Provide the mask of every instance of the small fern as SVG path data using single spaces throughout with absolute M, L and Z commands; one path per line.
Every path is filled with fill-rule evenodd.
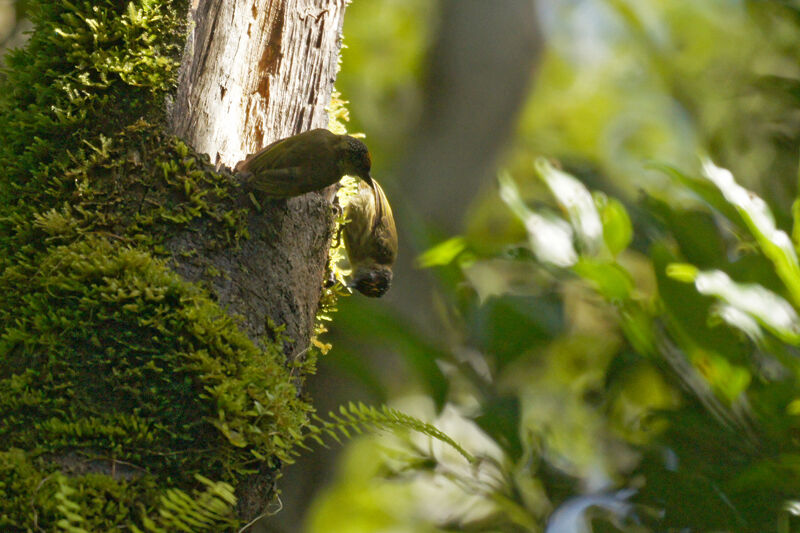
M 54 496 L 57 503 L 56 508 L 61 518 L 57 520 L 56 524 L 60 531 L 71 533 L 90 533 L 79 524 L 86 522 L 81 514 L 81 506 L 70 498 L 79 491 L 71 486 L 70 486 L 65 476 L 59 474 L 58 479 L 58 488 Z
M 143 516 L 144 531 L 134 526 L 130 528 L 136 533 L 164 533 L 172 531 L 181 531 L 192 532 L 229 530 L 237 525 L 234 509 L 236 505 L 236 499 L 233 487 L 223 482 L 215 482 L 200 475 L 194 475 L 196 479 L 206 487 L 204 491 L 196 491 L 191 495 L 179 489 L 168 489 L 161 498 L 161 504 L 155 517 Z
M 339 413 L 329 412 L 328 417 L 332 420 L 325 420 L 314 414 L 315 424 L 309 424 L 307 432 L 299 442 L 299 446 L 309 450 L 304 441 L 312 439 L 322 446 L 326 446 L 322 438 L 326 436 L 341 444 L 343 438 L 352 438 L 353 434 L 362 434 L 365 429 L 393 429 L 402 428 L 418 432 L 448 444 L 471 463 L 476 461 L 475 457 L 468 452 L 453 439 L 432 425 L 421 420 L 385 405 L 379 407 L 369 406 L 362 403 L 351 402 L 339 407 Z

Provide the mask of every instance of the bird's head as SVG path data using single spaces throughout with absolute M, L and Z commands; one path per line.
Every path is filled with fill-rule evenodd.
M 372 265 L 367 268 L 357 268 L 354 274 L 353 281 L 347 285 L 357 290 L 364 295 L 370 297 L 381 297 L 387 292 L 391 284 L 393 274 L 391 268 L 381 265 Z
M 371 158 L 367 147 L 362 141 L 350 136 L 344 135 L 342 138 L 342 151 L 340 155 L 341 168 L 344 174 L 350 175 L 360 178 L 372 187 L 373 184 L 370 172 L 371 168 Z

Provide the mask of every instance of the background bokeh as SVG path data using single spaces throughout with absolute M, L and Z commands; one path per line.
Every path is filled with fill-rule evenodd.
M 31 26 L 25 16 L 27 5 L 26 0 L 0 0 L 0 57 L 4 54 L 7 49 L 17 47 L 21 45 L 25 42 L 25 31 L 29 30 Z
M 738 207 L 701 177 L 701 156 L 731 171 L 737 182 L 766 200 L 779 228 L 791 232 L 798 166 L 798 5 L 789 1 L 564 0 L 557 2 L 454 0 L 356 0 L 348 8 L 338 89 L 349 103 L 351 132 L 364 132 L 375 161 L 374 173 L 388 191 L 400 226 L 401 254 L 392 291 L 378 302 L 354 296 L 341 301 L 329 337 L 335 348 L 323 358 L 309 390 L 321 414 L 351 400 L 388 404 L 433 423 L 483 460 L 467 467 L 452 450 L 417 435 L 379 434 L 313 453 L 286 471 L 282 511 L 270 523 L 274 529 L 312 531 L 654 531 L 675 528 L 758 531 L 792 524 L 791 504 L 800 486 L 790 480 L 796 422 L 790 405 L 798 391 L 795 340 L 770 329 L 770 317 L 756 314 L 756 301 L 705 291 L 676 275 L 669 265 L 691 263 L 702 271 L 725 271 L 734 282 L 756 284 L 798 305 L 774 255 Z M 602 253 L 592 246 L 547 173 L 562 168 L 590 190 L 603 225 Z M 560 234 L 547 234 L 547 221 L 566 224 L 578 263 L 551 262 Z M 497 175 L 507 175 L 515 188 L 501 198 Z M 544 218 L 538 226 L 522 223 L 532 212 Z M 737 310 L 751 320 L 734 321 Z

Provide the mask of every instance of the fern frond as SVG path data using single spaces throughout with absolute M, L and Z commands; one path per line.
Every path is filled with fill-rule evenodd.
M 205 531 L 218 531 L 227 530 L 234 527 L 237 523 L 234 511 L 236 500 L 233 487 L 223 482 L 215 482 L 198 474 L 194 477 L 206 488 L 202 491 L 197 490 L 191 495 L 179 489 L 167 489 L 161 499 L 161 504 L 155 517 L 142 516 L 143 525 L 148 533 L 165 533 L 169 531 L 183 531 L 191 533 Z M 146 533 L 134 526 L 130 528 L 136 533 Z
M 471 463 L 476 461 L 475 457 L 468 452 L 452 438 L 434 426 L 410 415 L 384 405 L 378 408 L 360 403 L 351 402 L 338 408 L 338 412 L 329 412 L 327 421 L 314 414 L 313 418 L 314 422 L 308 425 L 303 440 L 311 439 L 324 446 L 323 437 L 327 436 L 341 444 L 343 438 L 352 438 L 352 433 L 361 434 L 366 430 L 385 429 L 403 429 L 412 430 L 448 444 Z

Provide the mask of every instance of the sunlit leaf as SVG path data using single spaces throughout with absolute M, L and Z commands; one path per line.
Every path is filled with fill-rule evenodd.
M 533 295 L 540 294 L 543 286 L 547 285 L 553 281 L 544 279 L 541 267 L 532 261 L 525 261 L 502 259 L 476 260 L 467 265 L 461 266 L 464 276 L 472 288 L 476 291 L 480 303 L 486 302 L 490 297 L 508 294 L 521 295 Z
M 786 409 L 787 414 L 795 416 L 800 415 L 800 399 L 795 399 L 789 403 Z
M 720 304 L 711 308 L 714 315 L 727 324 L 745 333 L 752 341 L 757 341 L 763 339 L 763 333 L 757 321 L 753 317 L 742 310 L 732 305 L 726 304 Z
M 800 265 L 794 248 L 790 239 L 786 233 L 776 227 L 774 218 L 768 206 L 760 197 L 738 185 L 735 181 L 730 171 L 716 166 L 710 159 L 703 158 L 703 174 L 718 187 L 728 202 L 735 206 L 758 242 L 765 255 L 774 263 L 777 272 L 789 291 L 792 298 L 796 304 L 800 304 Z
M 556 510 L 550 518 L 545 533 L 590 533 L 594 530 L 592 525 L 598 521 L 599 516 L 605 516 L 610 523 L 622 521 L 633 511 L 633 507 L 627 500 L 635 493 L 631 489 L 611 494 L 593 494 L 571 498 Z
M 466 248 L 466 243 L 464 238 L 459 236 L 449 239 L 430 248 L 417 257 L 417 266 L 420 268 L 428 268 L 447 265 L 453 262 Z
M 800 248 L 800 197 L 793 202 L 792 207 L 793 226 L 792 231 L 792 238 L 795 248 Z
M 538 176 L 545 182 L 561 208 L 565 211 L 576 234 L 578 241 L 585 252 L 593 255 L 599 253 L 604 249 L 603 228 L 599 214 L 591 194 L 587 188 L 576 178 L 554 167 L 545 159 L 540 157 L 534 161 L 534 168 Z
M 676 280 L 689 283 L 694 282 L 699 272 L 699 270 L 694 265 L 683 263 L 673 263 L 668 266 L 666 271 L 667 275 Z
M 651 162 L 646 165 L 650 168 L 660 171 L 672 178 L 680 185 L 690 190 L 707 204 L 720 213 L 733 223 L 740 224 L 741 217 L 738 214 L 736 209 L 732 208 L 717 188 L 712 184 L 707 181 L 688 176 L 673 166 L 659 162 Z
M 688 276 L 678 277 L 674 274 L 689 270 L 683 265 L 670 265 L 676 267 L 668 270 L 668 274 L 682 281 L 694 281 L 695 286 L 700 294 L 716 297 L 733 307 L 751 316 L 783 340 L 796 344 L 800 343 L 800 318 L 795 310 L 786 300 L 773 292 L 757 284 L 740 284 L 732 281 L 728 275 L 719 270 L 697 272 L 693 280 Z
M 539 260 L 560 267 L 568 267 L 572 265 L 578 260 L 578 256 L 573 246 L 573 232 L 569 224 L 554 215 L 547 214 L 543 216 L 532 212 L 525 223 L 529 234 L 529 239 L 532 249 Z
M 568 223 L 554 215 L 547 214 L 541 215 L 534 212 L 527 207 L 521 197 L 515 183 L 507 173 L 501 173 L 498 177 L 501 198 L 524 224 L 528 233 L 531 247 L 538 260 L 560 267 L 570 267 L 578 260 L 578 256 L 573 246 L 573 233 L 572 228 Z
M 626 338 L 637 353 L 651 355 L 655 352 L 655 341 L 653 333 L 653 319 L 650 314 L 635 302 L 628 301 L 623 305 L 619 306 L 620 326 Z
M 696 349 L 689 355 L 693 363 L 703 377 L 711 384 L 715 391 L 730 402 L 739 397 L 749 386 L 751 379 L 751 375 L 745 368 L 732 364 L 724 357 L 712 352 Z

